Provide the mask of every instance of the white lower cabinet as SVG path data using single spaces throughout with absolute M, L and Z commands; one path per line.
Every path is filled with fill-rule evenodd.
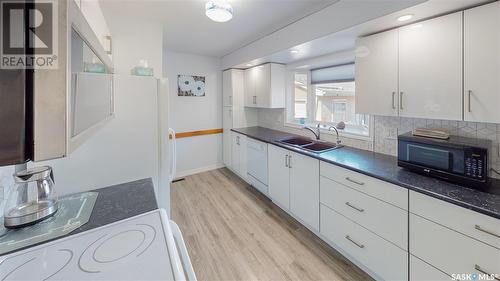
M 238 133 L 232 132 L 232 140 L 231 167 L 233 171 L 246 181 L 247 181 L 247 151 L 246 136 Z
M 290 152 L 282 148 L 276 146 L 270 145 L 268 147 L 268 163 L 269 167 L 268 188 L 270 198 L 279 206 L 285 210 L 289 212 L 290 204 L 290 172 L 288 166 L 288 156 Z
M 290 153 L 289 157 L 290 179 L 290 210 L 294 215 L 317 231 L 319 230 L 319 161 L 310 157 L 295 153 Z
M 272 200 L 278 205 L 283 208 L 315 231 L 319 231 L 319 160 L 296 153 L 271 145 L 268 148 L 269 158 L 268 156 L 269 170 L 269 194 Z
M 410 254 L 410 281 L 447 281 L 451 279 L 451 277 L 439 270 L 430 265 L 416 257 Z
M 410 214 L 410 253 L 451 276 L 452 274 L 473 273 L 500 274 L 500 250 L 448 228 L 445 227 L 414 214 Z
M 330 242 L 336 245 L 373 272 L 382 279 L 387 280 L 408 280 L 408 253 L 391 243 L 390 243 L 331 209 L 322 204 L 320 206 L 321 214 L 320 233 Z

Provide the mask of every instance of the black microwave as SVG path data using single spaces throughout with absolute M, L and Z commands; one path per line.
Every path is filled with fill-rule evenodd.
M 398 136 L 398 165 L 413 171 L 445 180 L 456 183 L 481 187 L 488 183 L 488 152 L 493 142 L 489 140 L 452 136 L 446 140 L 428 138 L 424 137 L 414 136 L 409 132 Z

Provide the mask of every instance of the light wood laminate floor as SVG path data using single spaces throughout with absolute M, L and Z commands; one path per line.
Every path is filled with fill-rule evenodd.
M 371 278 L 275 205 L 267 198 L 248 185 L 227 169 L 223 168 L 186 177 L 184 181 L 180 181 L 172 184 L 172 216 L 182 230 L 195 271 L 199 280 L 352 280 L 371 280 Z

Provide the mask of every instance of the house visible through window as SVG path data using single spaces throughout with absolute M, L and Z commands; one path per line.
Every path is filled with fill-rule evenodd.
M 294 76 L 294 109 L 293 113 L 295 119 L 307 118 L 307 110 L 308 88 L 308 77 L 307 73 L 295 73 Z
M 288 123 L 299 123 L 301 118 L 305 119 L 305 123 L 311 125 L 320 123 L 326 126 L 330 125 L 334 125 L 341 129 L 341 132 L 354 135 L 359 135 L 364 137 L 369 136 L 369 129 L 370 117 L 367 115 L 356 114 L 355 97 L 354 64 L 337 66 L 310 71 L 306 73 L 294 73 L 293 102 L 292 108 L 287 108 Z

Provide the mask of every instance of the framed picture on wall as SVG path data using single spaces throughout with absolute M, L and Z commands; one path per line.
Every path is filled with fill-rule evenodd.
M 178 96 L 184 96 L 201 97 L 205 96 L 205 76 L 185 75 L 178 75 Z

